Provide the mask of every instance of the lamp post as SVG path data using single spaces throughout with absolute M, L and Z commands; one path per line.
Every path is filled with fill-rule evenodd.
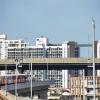
M 48 80 L 48 63 L 47 54 L 47 50 L 43 45 L 44 57 L 45 58 L 46 58 L 45 62 L 46 60 L 45 64 L 46 62 L 46 80 Z
M 5 53 L 6 51 L 5 56 L 5 96 L 7 96 L 7 66 L 6 62 L 7 56 L 7 44 L 5 44 L 5 51 L 6 49 Z
M 17 71 L 18 63 L 18 59 L 15 60 L 16 64 L 16 68 L 15 72 L 16 76 L 15 83 L 15 100 L 17 100 L 17 94 L 18 96 L 17 91 L 17 79 L 18 69 Z
M 93 50 L 93 89 L 94 93 L 93 97 L 94 99 L 92 100 L 96 100 L 96 96 L 95 83 L 95 20 L 92 18 L 93 31 L 93 48 L 92 46 Z
M 16 65 L 15 72 L 16 77 L 15 80 L 15 100 L 17 100 L 18 93 L 17 92 L 17 80 L 18 74 L 17 76 L 18 72 L 18 68 L 17 68 L 19 63 L 19 59 L 17 57 L 17 52 L 18 46 L 15 50 L 15 61 Z
M 47 63 L 47 81 L 48 79 L 48 61 Z
M 7 96 L 7 65 L 5 63 L 5 96 Z
M 32 49 L 31 51 L 31 100 L 32 100 Z

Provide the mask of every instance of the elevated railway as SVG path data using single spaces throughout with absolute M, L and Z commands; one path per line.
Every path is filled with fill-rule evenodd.
M 16 63 L 21 69 L 25 70 L 23 69 L 29 69 L 30 63 L 32 63 L 33 70 L 34 69 L 39 69 L 39 70 L 43 69 L 47 69 L 47 65 L 48 67 L 48 69 L 84 69 L 91 68 L 87 66 L 92 66 L 92 58 L 87 59 L 89 58 L 29 58 L 27 59 L 19 60 L 18 58 L 17 60 L 13 59 L 0 60 L 0 70 L 4 70 L 6 65 L 7 67 L 7 69 L 14 70 L 16 67 Z M 95 58 L 97 59 L 95 59 L 96 69 L 100 69 L 100 59 Z

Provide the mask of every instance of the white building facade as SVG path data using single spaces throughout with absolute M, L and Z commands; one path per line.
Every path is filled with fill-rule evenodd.
M 95 46 L 97 50 L 96 49 L 97 53 L 96 51 L 97 55 L 97 58 L 100 58 L 100 40 L 96 42 L 96 46 Z M 97 76 L 100 76 L 100 70 L 97 70 Z
M 7 40 L 7 39 L 6 35 L 2 34 L 1 36 L 0 34 L 0 55 L 1 53 L 0 58 L 3 59 L 14 59 L 19 58 L 17 59 L 29 58 L 31 57 L 31 53 L 32 53 L 32 57 L 37 58 L 62 58 L 75 57 L 79 57 L 80 55 L 79 56 L 80 51 L 79 47 L 78 47 L 76 42 L 72 41 L 67 41 L 61 44 L 53 44 L 49 43 L 48 39 L 45 37 L 36 38 L 36 44 L 35 46 L 29 45 L 30 44 L 25 42 L 21 39 L 17 40 Z M 40 70 L 36 71 L 37 70 L 33 71 L 33 72 L 39 80 L 42 79 L 55 79 L 56 81 L 55 87 L 62 88 L 68 88 L 68 80 L 70 75 L 68 74 L 71 73 L 67 70 Z M 72 72 L 73 76 L 75 73 Z

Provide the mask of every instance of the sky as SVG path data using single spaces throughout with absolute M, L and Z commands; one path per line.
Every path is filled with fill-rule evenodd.
M 35 38 L 37 37 L 44 36 L 49 38 L 50 42 L 59 43 L 61 43 L 68 40 L 72 40 L 81 43 L 87 43 L 88 41 L 92 41 L 92 34 L 93 36 L 92 27 L 92 17 L 94 17 L 96 26 L 96 39 L 99 40 L 100 40 L 100 0 L 0 0 L 0 33 L 4 33 L 7 34 L 9 40 L 10 39 L 17 39 L 22 38 L 26 40 L 27 41 L 35 42 Z

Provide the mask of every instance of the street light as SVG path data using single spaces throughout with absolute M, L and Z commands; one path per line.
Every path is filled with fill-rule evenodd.
M 93 86 L 94 96 L 93 94 L 94 100 L 96 100 L 96 96 L 95 83 L 95 20 L 92 18 L 93 31 L 93 48 L 92 46 L 93 52 Z
M 5 46 L 6 51 L 5 56 L 5 96 L 7 96 L 7 66 L 6 62 L 7 54 L 7 45 L 5 43 L 6 48 Z
M 31 51 L 31 100 L 32 100 L 32 49 Z
M 16 64 L 16 68 L 15 72 L 16 76 L 15 83 L 15 100 L 17 100 L 18 93 L 17 90 L 17 83 L 18 71 L 18 67 L 22 67 L 20 60 L 21 61 L 22 60 L 23 62 L 23 59 L 18 59 L 16 56 L 17 59 L 15 59 Z
M 48 63 L 47 54 L 47 50 L 43 45 L 44 57 L 45 58 L 47 59 L 45 59 L 46 63 L 45 61 L 46 65 L 46 77 L 45 75 L 47 81 L 48 79 Z
M 48 79 L 48 61 L 47 63 L 47 81 Z
M 7 96 L 7 65 L 5 63 L 5 96 Z
M 17 94 L 18 96 L 17 89 L 17 77 L 18 69 L 17 71 L 18 63 L 18 59 L 15 59 L 16 64 L 16 68 L 15 72 L 16 76 L 15 83 L 15 100 L 17 100 Z

